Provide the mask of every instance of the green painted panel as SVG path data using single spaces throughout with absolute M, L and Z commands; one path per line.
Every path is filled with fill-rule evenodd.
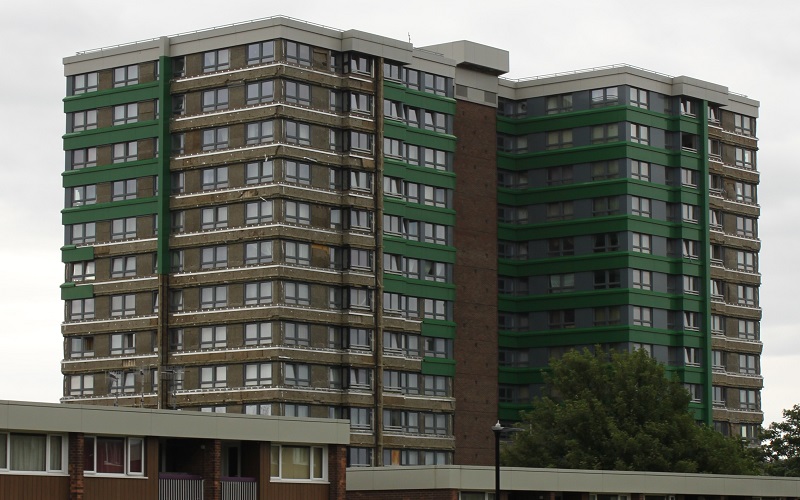
M 682 295 L 673 295 L 662 293 L 628 289 L 607 289 L 555 294 L 515 296 L 503 295 L 498 296 L 498 309 L 502 311 L 516 312 L 531 311 L 543 311 L 570 308 L 587 308 L 611 306 L 637 305 L 670 310 L 679 310 L 683 306 L 690 307 L 694 302 L 695 310 L 700 309 L 696 299 L 692 300 L 687 299 Z
M 623 142 L 591 145 L 532 153 L 514 154 L 498 152 L 497 159 L 497 168 L 512 170 L 527 170 L 533 168 L 546 168 L 552 166 L 594 162 L 625 158 L 629 158 L 672 167 L 680 166 L 701 170 L 702 160 L 698 154 L 689 152 L 667 150 L 645 145 Z
M 103 182 L 110 182 L 121 180 L 131 179 L 145 176 L 158 175 L 160 170 L 157 158 L 139 161 L 95 167 L 91 167 L 62 173 L 62 183 L 65 188 Z
M 635 195 L 672 203 L 683 202 L 695 204 L 699 204 L 701 195 L 695 190 L 691 191 L 669 186 L 650 183 L 629 179 L 622 178 L 611 180 L 564 185 L 522 190 L 498 189 L 498 203 L 509 205 L 526 205 L 566 200 L 585 199 L 603 196 L 626 195 Z
M 384 252 L 403 255 L 413 258 L 417 258 L 447 263 L 455 263 L 455 249 L 452 247 L 444 247 L 436 245 L 439 248 L 431 248 L 432 245 L 404 240 L 400 238 L 389 236 L 385 236 L 384 241 Z
M 386 292 L 401 293 L 405 295 L 414 297 L 447 300 L 455 300 L 455 285 L 421 280 L 415 280 L 396 275 L 384 274 L 384 284 Z
M 148 138 L 153 138 L 159 136 L 158 124 L 159 120 L 150 120 L 136 123 L 81 132 L 67 134 L 63 136 L 64 140 L 64 150 L 70 150 L 91 147 L 107 144 L 126 142 Z
M 407 143 L 433 148 L 445 151 L 454 152 L 456 145 L 456 138 L 455 136 L 407 126 L 404 124 L 391 121 L 385 121 L 384 135 L 387 137 L 401 140 Z
M 384 198 L 385 204 L 384 210 L 386 214 L 401 216 L 406 218 L 451 226 L 455 226 L 455 211 L 451 209 L 432 207 L 407 202 L 394 198 Z
M 502 240 L 521 241 L 587 234 L 594 234 L 611 232 L 636 231 L 669 238 L 682 238 L 700 240 L 701 230 L 697 224 L 683 224 L 679 222 L 670 222 L 628 215 L 611 216 L 590 218 L 522 225 L 514 225 L 506 223 L 498 223 L 498 237 Z
M 455 189 L 456 177 L 454 173 L 423 167 L 410 165 L 391 158 L 384 158 L 384 175 L 401 178 L 410 181 L 443 188 Z
M 61 285 L 61 300 L 67 300 L 91 298 L 94 294 L 93 285 L 89 284 L 77 286 L 73 283 L 66 283 Z
M 151 197 L 133 200 L 129 200 L 91 205 L 80 207 L 70 208 L 62 210 L 62 224 L 66 225 L 79 223 L 113 219 L 128 217 L 133 217 L 157 213 L 158 209 L 157 198 Z
M 452 339 L 456 338 L 456 325 L 439 323 L 435 324 L 431 323 L 432 320 L 424 319 L 422 325 L 421 332 L 422 336 Z
M 62 247 L 62 262 L 66 263 L 93 260 L 94 258 L 94 246 L 75 247 L 74 245 L 70 245 Z
M 158 82 L 147 82 L 147 83 L 82 94 L 75 96 L 70 96 L 63 99 L 64 103 L 64 112 L 67 113 L 84 110 L 154 99 L 159 97 L 158 86 Z
M 401 85 L 392 82 L 384 81 L 384 98 L 396 101 L 400 101 L 409 105 L 443 113 L 454 115 L 456 111 L 456 103 L 455 99 L 426 92 L 410 89 Z
M 454 360 L 439 358 L 429 358 L 427 357 L 422 360 L 421 374 L 428 375 L 455 376 L 455 362 Z

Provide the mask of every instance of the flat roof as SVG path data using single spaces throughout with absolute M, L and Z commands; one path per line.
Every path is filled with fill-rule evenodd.
M 0 400 L 0 430 L 28 432 L 52 432 L 56 433 L 77 432 L 91 434 L 193 438 L 251 441 L 272 441 L 284 443 L 311 444 L 350 444 L 350 428 L 348 420 L 208 413 L 196 411 L 164 410 L 123 407 L 44 403 Z
M 517 468 L 501 467 L 501 486 L 504 491 L 588 492 L 602 494 L 696 495 L 724 496 L 783 497 L 800 497 L 800 478 L 647 472 Z M 494 491 L 494 467 L 454 466 L 414 466 L 347 469 L 347 491 L 425 490 L 432 489 L 451 489 L 463 491 Z

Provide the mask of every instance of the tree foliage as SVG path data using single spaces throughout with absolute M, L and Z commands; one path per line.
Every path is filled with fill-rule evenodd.
M 770 475 L 777 476 L 800 476 L 800 405 L 795 404 L 791 409 L 786 409 L 782 412 L 784 420 L 780 422 L 773 422 L 763 433 L 764 444 L 762 445 L 766 461 L 765 471 Z
M 628 470 L 744 474 L 757 472 L 756 463 L 739 440 L 727 437 L 703 425 L 698 425 L 688 409 L 690 396 L 681 384 L 667 378 L 663 366 L 642 351 L 631 353 L 607 352 L 597 347 L 594 353 L 586 349 L 582 352 L 573 351 L 552 362 L 543 397 L 534 399 L 532 411 L 522 412 L 522 422 L 517 425 L 525 430 L 516 434 L 503 453 L 503 464 L 512 466 L 606 470 Z

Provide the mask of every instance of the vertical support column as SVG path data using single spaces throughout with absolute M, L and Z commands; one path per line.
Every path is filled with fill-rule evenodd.
M 375 58 L 375 121 L 376 125 L 375 144 L 375 164 L 374 193 L 375 215 L 374 220 L 375 236 L 375 253 L 374 257 L 375 269 L 375 335 L 373 340 L 374 350 L 374 414 L 373 418 L 375 442 L 373 461 L 375 466 L 383 465 L 382 461 L 383 441 L 383 354 L 383 292 L 384 288 L 383 279 L 383 172 L 384 168 L 383 155 L 383 138 L 384 134 L 383 119 L 384 112 L 383 107 L 383 58 Z
M 69 452 L 68 453 L 68 465 L 70 500 L 83 500 L 84 488 L 84 433 L 70 433 L 68 439 Z
M 346 490 L 346 445 L 328 445 L 328 464 L 329 500 L 345 500 L 347 495 Z
M 206 441 L 203 459 L 204 495 L 204 500 L 221 500 L 221 470 L 222 446 L 220 440 L 216 439 Z

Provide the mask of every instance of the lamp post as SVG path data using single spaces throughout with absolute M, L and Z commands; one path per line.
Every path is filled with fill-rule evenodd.
M 525 430 L 514 427 L 503 427 L 498 420 L 496 424 L 491 427 L 495 438 L 495 500 L 500 500 L 500 437 L 503 432 L 520 432 Z

